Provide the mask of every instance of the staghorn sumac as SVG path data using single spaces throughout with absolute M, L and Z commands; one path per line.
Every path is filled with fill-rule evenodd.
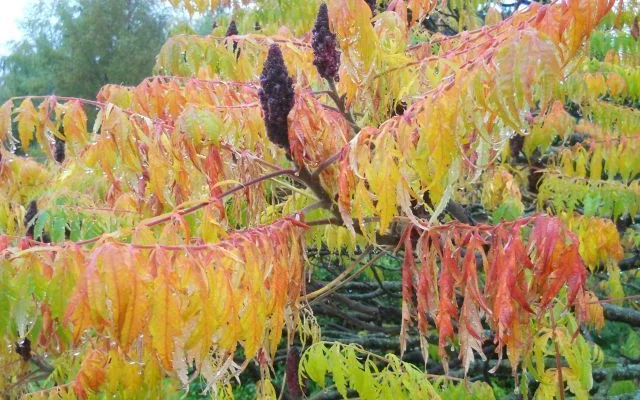
M 340 55 L 337 44 L 336 35 L 330 31 L 329 22 L 328 9 L 326 3 L 322 3 L 319 8 L 315 24 L 313 30 L 313 34 L 312 45 L 314 53 L 314 64 L 320 76 L 328 80 L 339 81 L 338 71 L 340 64 Z
M 63 163 L 65 159 L 65 141 L 56 137 L 55 138 L 55 144 L 54 157 L 55 161 L 59 163 Z
M 231 20 L 231 21 L 228 26 L 227 30 L 225 34 L 225 37 L 234 36 L 239 34 L 235 20 Z M 232 48 L 234 53 L 236 53 L 236 57 L 238 57 L 240 52 L 237 48 L 238 44 L 236 40 L 233 40 L 233 44 Z
M 635 123 L 626 96 L 633 91 L 633 60 L 617 50 L 592 65 L 581 64 L 582 45 L 608 9 L 610 0 L 569 0 L 548 5 L 533 4 L 491 26 L 444 38 L 441 26 L 427 34 L 420 24 L 438 7 L 434 20 L 460 28 L 480 24 L 476 7 L 464 7 L 443 18 L 446 3 L 434 0 L 380 1 L 377 6 L 363 0 L 327 0 L 328 5 L 281 2 L 281 12 L 270 12 L 263 2 L 233 12 L 237 20 L 209 35 L 174 35 L 158 55 L 157 74 L 136 86 L 106 85 L 95 101 L 55 97 L 56 108 L 4 105 L 0 109 L 0 138 L 11 145 L 15 121 L 20 142 L 41 144 L 48 160 L 43 168 L 32 168 L 10 151 L 1 149 L 0 192 L 0 305 L 9 293 L 28 293 L 0 319 L 7 344 L 17 342 L 14 326 L 26 320 L 34 355 L 52 354 L 59 339 L 61 361 L 79 355 L 72 372 L 56 383 L 82 397 L 162 398 L 200 380 L 221 397 L 235 391 L 234 378 L 257 381 L 257 371 L 243 375 L 257 361 L 260 371 L 259 398 L 321 396 L 310 382 L 329 385 L 330 397 L 384 398 L 491 398 L 493 383 L 503 392 L 514 390 L 509 373 L 534 376 L 542 394 L 571 390 L 578 399 L 591 389 L 592 344 L 585 344 L 578 323 L 595 321 L 600 327 L 604 318 L 581 258 L 590 259 L 590 267 L 616 263 L 623 257 L 614 223 L 600 224 L 609 231 L 605 252 L 591 221 L 541 215 L 565 212 L 559 199 L 569 191 L 552 153 L 562 149 L 563 170 L 577 174 L 572 184 L 618 185 L 621 192 L 637 190 Z M 496 377 L 485 373 L 480 387 L 431 379 L 418 359 L 434 352 L 436 343 L 439 355 L 455 376 L 476 376 L 489 362 L 499 366 Z M 68 132 L 59 136 L 70 153 L 62 168 L 48 138 L 60 125 L 60 114 L 97 107 L 97 118 L 62 118 Z M 31 211 L 32 234 L 47 229 L 55 233 L 56 246 L 45 246 L 25 234 L 21 216 L 30 199 L 36 199 L 43 212 Z M 523 203 L 513 221 L 497 223 L 482 217 L 514 196 Z M 559 341 L 562 370 L 572 385 L 555 378 L 545 332 L 553 332 Z M 608 212 L 597 208 L 606 195 L 566 203 L 583 213 Z M 607 266 L 612 283 L 604 294 L 620 298 L 624 271 Z M 578 129 L 591 132 L 580 146 L 556 140 L 585 120 Z M 623 221 L 633 221 L 638 210 L 630 196 L 626 203 L 612 208 Z M 215 0 L 171 0 L 193 8 L 233 5 Z M 538 194 L 524 190 L 531 172 L 543 178 Z M 569 115 L 564 98 L 576 103 L 582 113 Z M 73 230 L 72 240 L 62 241 L 62 224 Z M 404 361 L 390 354 L 376 356 L 379 350 L 408 355 Z M 569 231 L 588 224 L 577 241 Z M 318 345 L 321 340 L 351 342 L 347 345 Z M 497 360 L 504 349 L 513 369 Z M 404 263 L 386 253 L 403 250 Z M 264 25 L 259 34 L 251 28 L 257 19 Z M 55 331 L 68 334 L 45 341 Z M 621 17 L 628 31 L 632 17 Z
M 275 144 L 289 151 L 288 127 L 287 117 L 294 104 L 294 95 L 293 82 L 285 65 L 281 50 L 277 44 L 274 44 L 269 47 L 268 55 L 263 67 L 262 73 L 260 76 L 260 84 L 259 97 L 264 116 L 264 121 L 269 139 Z

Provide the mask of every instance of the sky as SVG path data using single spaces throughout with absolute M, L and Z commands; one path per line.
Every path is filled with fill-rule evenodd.
M 21 38 L 21 33 L 18 24 L 24 15 L 29 4 L 33 3 L 34 0 L 0 0 L 0 55 L 6 55 L 8 52 L 7 42 L 13 40 L 17 40 Z

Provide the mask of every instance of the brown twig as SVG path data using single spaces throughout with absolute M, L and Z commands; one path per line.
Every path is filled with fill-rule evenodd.
M 346 105 L 342 96 L 340 96 L 335 85 L 335 82 L 331 79 L 327 79 L 328 84 L 330 89 L 327 93 L 336 105 L 340 112 L 351 126 L 356 134 L 360 131 L 360 127 L 358 126 L 350 112 L 346 109 Z

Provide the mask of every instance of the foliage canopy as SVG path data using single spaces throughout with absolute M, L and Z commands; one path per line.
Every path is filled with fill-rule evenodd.
M 0 107 L 0 332 L 0 361 L 7 373 L 0 390 L 8 396 L 26 395 L 30 398 L 159 398 L 202 380 L 204 391 L 222 399 L 234 396 L 233 379 L 253 374 L 258 398 L 322 396 L 318 389 L 364 398 L 493 398 L 511 392 L 542 398 L 586 397 L 600 390 L 593 381 L 604 375 L 602 350 L 592 337 L 612 314 L 634 325 L 634 310 L 625 308 L 625 284 L 633 283 L 640 235 L 640 147 L 637 1 L 576 0 L 496 6 L 484 1 L 397 0 L 374 3 L 358 0 L 287 2 L 263 0 L 247 6 L 215 0 L 169 0 L 191 12 L 232 10 L 234 20 L 206 35 L 174 34 L 160 48 L 153 75 L 135 85 L 104 84 L 94 99 L 58 96 L 14 96 Z M 76 41 L 98 28 L 74 18 L 65 28 Z M 43 162 L 14 153 L 18 142 L 26 152 L 38 146 L 47 157 Z M 96 54 L 84 52 L 73 59 L 74 68 L 89 68 Z M 514 377 L 507 386 L 489 376 Z M 126 64 L 116 62 L 107 67 L 126 71 Z M 599 304 L 605 296 L 617 306 Z
M 100 87 L 107 83 L 136 84 L 149 74 L 158 51 L 167 37 L 169 14 L 167 9 L 154 0 L 109 0 L 105 1 L 83 0 L 74 1 L 40 0 L 32 6 L 23 25 L 25 36 L 23 40 L 13 44 L 10 54 L 1 60 L 2 87 L 0 97 L 3 101 L 12 96 L 54 93 L 58 95 L 93 98 Z

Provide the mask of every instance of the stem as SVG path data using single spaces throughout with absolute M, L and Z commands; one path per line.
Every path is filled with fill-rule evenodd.
M 339 284 L 343 278 L 347 276 L 355 267 L 365 256 L 371 249 L 371 247 L 368 247 L 353 263 L 332 281 L 327 284 L 321 288 L 313 292 L 301 297 L 301 299 L 306 301 L 311 300 L 319 296 L 328 291 L 333 287 Z
M 303 298 L 307 300 L 311 299 L 313 303 L 327 296 L 340 289 L 345 284 L 359 276 L 364 270 L 370 266 L 384 255 L 384 253 L 379 253 L 365 264 L 358 268 L 352 275 L 347 277 L 343 280 L 344 277 L 349 274 L 349 272 L 353 270 L 358 263 L 368 252 L 368 251 L 362 254 L 352 265 L 335 279 L 322 288 L 309 294 Z
M 152 218 L 142 222 L 138 225 L 151 227 L 170 220 L 175 215 L 185 215 L 194 212 L 211 204 L 216 201 L 228 196 L 255 184 L 283 175 L 293 175 L 297 171 L 294 169 L 282 169 L 253 179 L 245 183 L 239 185 L 223 193 L 219 196 L 203 201 L 188 208 L 164 214 L 158 217 Z M 76 242 L 76 245 L 84 245 L 96 242 L 104 235 L 78 242 Z M 109 234 L 112 235 L 119 233 L 117 231 Z
M 325 169 L 339 159 L 341 152 L 342 151 L 339 151 L 319 164 L 317 168 L 311 173 L 311 177 L 315 178 L 316 177 Z
M 299 212 L 303 214 L 303 215 L 308 213 L 318 208 L 322 207 L 324 203 L 322 201 L 318 201 L 305 207 Z
M 308 188 L 312 190 L 312 191 L 321 202 L 323 207 L 331 210 L 334 215 L 341 220 L 339 212 L 333 204 L 333 200 L 329 194 L 322 186 L 317 175 L 315 176 L 310 173 L 305 166 L 301 166 L 300 169 L 296 175 Z
M 328 84 L 330 89 L 327 93 L 332 99 L 341 113 L 349 123 L 353 129 L 356 134 L 360 131 L 360 127 L 357 125 L 350 112 L 346 110 L 346 106 L 344 100 L 344 98 L 340 96 L 334 83 L 333 79 L 327 79 Z
M 558 382 L 560 398 L 561 400 L 565 400 L 564 387 L 562 369 L 562 363 L 561 365 L 559 346 L 557 342 L 556 331 L 556 326 L 555 322 L 554 311 L 552 307 L 550 310 L 550 314 L 552 326 L 552 334 L 555 350 L 555 358 L 556 368 L 558 372 Z

